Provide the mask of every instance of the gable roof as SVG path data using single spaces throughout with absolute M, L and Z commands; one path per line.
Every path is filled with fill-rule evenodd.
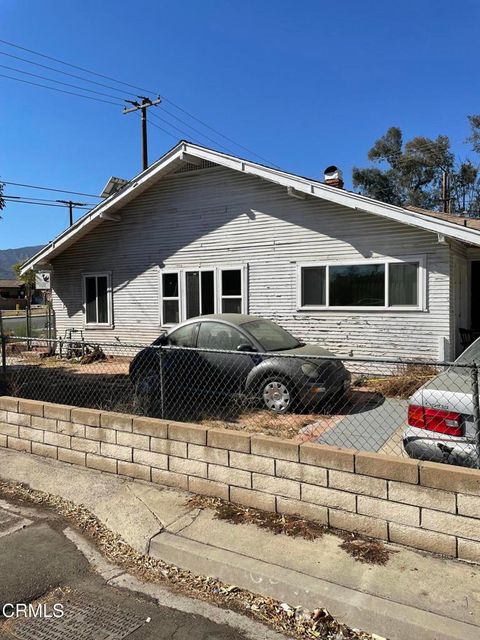
M 32 268 L 44 265 L 105 220 L 117 219 L 115 213 L 147 189 L 163 175 L 170 173 L 176 166 L 191 161 L 203 161 L 228 168 L 249 175 L 253 175 L 292 190 L 294 194 L 320 198 L 358 211 L 368 213 L 438 234 L 443 237 L 453 238 L 469 244 L 480 246 L 480 228 L 476 225 L 464 226 L 463 219 L 459 225 L 454 216 L 412 208 L 408 209 L 384 203 L 362 195 L 327 185 L 319 181 L 300 176 L 181 140 L 180 142 L 144 171 L 128 182 L 125 186 L 88 212 L 73 225 L 63 232 L 36 254 L 23 264 L 22 273 Z

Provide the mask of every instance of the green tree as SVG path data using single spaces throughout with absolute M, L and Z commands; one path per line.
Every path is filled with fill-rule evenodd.
M 437 208 L 440 201 L 442 171 L 453 172 L 454 156 L 450 148 L 450 142 L 447 136 L 438 136 L 435 140 L 420 136 L 404 143 L 401 129 L 397 127 L 390 127 L 386 134 L 376 141 L 368 153 L 369 160 L 380 165 L 379 167 L 353 168 L 353 184 L 364 194 L 385 202 L 401 206 L 410 205 L 427 208 Z

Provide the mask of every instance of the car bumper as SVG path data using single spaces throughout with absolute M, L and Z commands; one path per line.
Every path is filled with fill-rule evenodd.
M 478 468 L 479 464 L 479 460 L 476 449 L 475 443 L 465 438 L 441 437 L 425 436 L 425 430 L 408 427 L 405 431 L 403 439 L 403 447 L 410 458 L 455 465 L 473 468 Z
M 305 404 L 317 403 L 322 400 L 326 400 L 333 397 L 338 397 L 338 399 L 350 391 L 350 378 L 346 378 L 341 380 L 335 381 L 335 383 L 326 385 L 319 382 L 310 381 L 306 384 L 304 384 L 300 394 L 300 400 Z

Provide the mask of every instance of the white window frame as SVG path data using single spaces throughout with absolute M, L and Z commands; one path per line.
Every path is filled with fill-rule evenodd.
M 177 269 L 160 269 L 159 276 L 159 322 L 161 326 L 171 327 L 176 326 L 177 323 L 168 323 L 164 322 L 164 318 L 163 301 L 174 300 L 178 301 L 179 322 L 182 322 L 182 306 L 181 302 L 184 297 L 182 289 L 182 271 Z M 170 275 L 173 274 L 177 275 L 178 281 L 178 296 L 171 296 L 163 297 L 163 275 Z
M 363 259 L 347 259 L 339 261 L 305 262 L 297 263 L 297 311 L 376 311 L 394 313 L 400 311 L 426 311 L 426 282 L 425 255 L 420 255 L 409 256 Z M 346 266 L 366 264 L 385 264 L 385 305 L 373 306 L 329 306 L 329 268 L 333 266 Z M 417 272 L 417 290 L 418 296 L 417 305 L 389 305 L 389 265 L 393 263 L 410 263 L 417 262 L 419 266 Z M 302 305 L 302 270 L 306 267 L 325 267 L 325 305 Z
M 163 300 L 178 299 L 173 297 L 163 298 L 163 274 L 177 274 L 179 279 L 179 323 L 186 320 L 186 311 L 187 307 L 186 294 L 186 274 L 193 272 L 213 271 L 214 275 L 214 313 L 222 313 L 222 301 L 224 298 L 237 299 L 241 299 L 241 313 L 248 313 L 248 294 L 247 290 L 248 276 L 248 265 L 235 263 L 231 264 L 224 263 L 219 265 L 192 266 L 177 268 L 171 267 L 159 268 L 159 325 L 165 327 L 171 327 L 176 326 L 176 323 L 164 323 L 163 312 Z M 222 296 L 222 272 L 231 270 L 239 270 L 241 273 L 241 295 L 229 296 Z M 201 295 L 201 277 L 200 279 L 200 297 Z
M 112 271 L 102 271 L 100 272 L 88 272 L 82 273 L 83 312 L 83 324 L 86 329 L 103 328 L 113 328 L 113 304 L 112 300 L 113 296 L 112 291 Z M 107 315 L 108 321 L 105 323 L 94 322 L 96 323 L 87 322 L 86 303 L 86 278 L 107 277 Z M 97 298 L 96 305 L 97 319 L 98 317 L 98 295 Z
M 217 312 L 216 298 L 217 284 L 217 278 L 218 276 L 216 267 L 210 267 L 206 266 L 197 268 L 193 267 L 184 269 L 182 274 L 182 278 L 184 281 L 184 294 L 182 304 L 182 313 L 181 317 L 186 320 L 187 318 L 187 273 L 193 273 L 197 272 L 201 274 L 203 272 L 213 272 L 214 285 L 214 312 Z M 202 289 L 202 279 L 200 275 L 199 282 L 199 301 L 200 311 L 202 311 L 201 307 Z

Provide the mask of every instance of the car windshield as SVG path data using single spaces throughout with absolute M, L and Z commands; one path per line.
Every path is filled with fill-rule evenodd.
M 258 341 L 265 351 L 279 351 L 291 349 L 300 346 L 300 342 L 289 333 L 279 326 L 268 320 L 255 320 L 243 324 L 242 328 L 247 331 Z
M 480 363 L 480 338 L 477 338 L 455 361 L 455 363 L 462 364 L 467 364 Z

